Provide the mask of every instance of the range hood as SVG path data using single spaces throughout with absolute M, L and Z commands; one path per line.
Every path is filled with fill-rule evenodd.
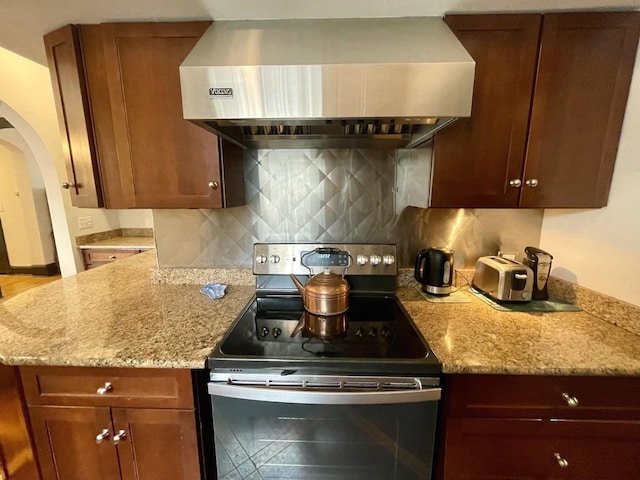
M 430 139 L 436 131 L 458 118 L 470 116 L 475 63 L 441 18 L 429 17 L 408 18 L 236 21 L 214 22 L 180 66 L 180 71 L 184 117 L 245 148 L 412 148 Z

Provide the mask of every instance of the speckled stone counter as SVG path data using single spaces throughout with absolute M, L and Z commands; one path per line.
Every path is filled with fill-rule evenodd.
M 38 287 L 0 303 L 0 363 L 19 365 L 53 365 L 188 368 L 203 368 L 208 354 L 254 293 L 254 287 L 229 284 L 226 296 L 216 301 L 199 292 L 199 286 L 155 285 L 151 283 L 151 272 L 156 266 L 155 252 L 151 251 L 130 257 L 108 265 Z
M 210 269 L 202 272 L 158 271 L 154 252 L 147 252 L 33 289 L 0 303 L 0 363 L 20 365 L 58 365 L 136 367 L 204 368 L 207 356 L 252 296 L 255 288 L 249 271 L 241 270 Z M 640 375 L 640 336 L 612 322 L 584 312 L 538 313 L 514 313 L 497 311 L 469 294 L 471 303 L 428 303 L 414 287 L 417 283 L 406 280 L 398 291 L 400 300 L 442 363 L 444 373 L 466 373 L 624 375 Z M 212 281 L 229 284 L 225 298 L 213 301 L 199 292 L 200 285 L 174 285 L 166 282 L 206 283 Z
M 441 362 L 445 373 L 537 374 L 544 375 L 640 375 L 640 337 L 626 330 L 585 312 L 524 313 L 500 312 L 465 292 L 471 298 L 471 303 L 446 304 L 427 302 L 413 286 L 399 288 L 398 295 L 403 305 L 427 340 Z

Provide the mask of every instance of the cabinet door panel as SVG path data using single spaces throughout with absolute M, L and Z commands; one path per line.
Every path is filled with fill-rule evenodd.
M 112 409 L 115 431 L 125 430 L 127 436 L 118 444 L 118 449 L 123 480 L 199 480 L 200 476 L 196 430 L 193 410 L 157 410 L 135 409 Z
M 48 62 L 56 105 L 61 138 L 67 173 L 66 182 L 74 184 L 69 190 L 73 206 L 81 207 L 103 207 L 102 195 L 88 95 L 86 87 L 80 40 L 77 27 L 69 25 L 47 34 L 44 38 Z
M 22 396 L 22 390 L 17 367 L 0 364 L 0 479 L 15 480 L 36 480 L 40 478 L 33 451 L 26 415 L 26 409 Z
M 96 436 L 104 429 L 113 432 L 109 408 L 83 407 L 29 407 L 35 443 L 37 447 L 38 457 L 44 480 L 120 480 L 120 475 L 116 450 L 108 439 L 96 445 Z
M 520 205 L 526 207 L 603 207 L 607 201 L 635 56 L 640 28 L 640 12 L 609 13 L 579 13 L 545 14 L 538 70 L 527 150 L 524 180 L 538 180 L 536 188 L 523 186 Z
M 110 96 L 119 173 L 124 196 L 131 197 L 136 207 L 155 208 L 218 208 L 223 206 L 223 188 L 210 189 L 209 181 L 222 185 L 218 137 L 183 119 L 179 73 L 179 66 L 207 27 L 208 21 L 170 24 L 102 24 L 106 72 Z
M 434 159 L 431 207 L 517 207 L 520 188 L 509 186 L 509 180 L 521 178 L 528 121 L 534 77 L 541 15 L 449 15 L 444 19 L 476 62 L 476 69 L 471 117 L 459 120 L 451 126 L 438 133 L 434 141 Z
M 625 480 L 636 477 L 640 467 L 640 459 L 637 453 L 640 446 L 640 422 L 542 421 L 538 420 L 449 418 L 447 422 L 445 472 L 444 478 L 448 480 L 467 479 L 592 479 Z M 560 466 L 561 459 L 568 463 L 564 468 Z

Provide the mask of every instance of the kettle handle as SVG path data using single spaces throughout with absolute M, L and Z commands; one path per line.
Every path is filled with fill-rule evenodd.
M 428 250 L 424 249 L 419 251 L 417 255 L 414 270 L 414 279 L 420 283 L 423 283 L 427 281 L 424 274 L 425 274 L 424 269 L 425 260 L 428 258 Z

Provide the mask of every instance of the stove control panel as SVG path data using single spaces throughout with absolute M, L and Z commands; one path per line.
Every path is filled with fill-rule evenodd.
M 397 244 L 342 244 L 324 243 L 312 244 L 290 243 L 258 243 L 254 245 L 253 260 L 253 273 L 257 275 L 283 275 L 294 274 L 301 275 L 321 273 L 323 269 L 328 268 L 337 274 L 360 275 L 397 275 Z

